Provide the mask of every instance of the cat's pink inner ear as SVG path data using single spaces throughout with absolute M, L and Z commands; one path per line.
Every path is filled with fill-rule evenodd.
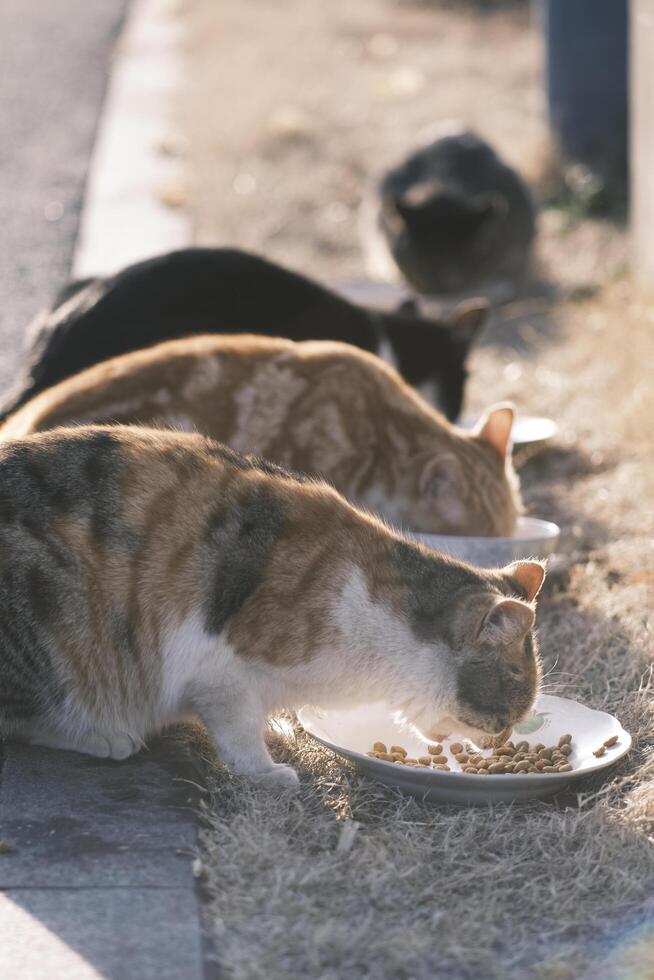
M 482 634 L 489 639 L 505 643 L 514 642 L 523 638 L 533 626 L 535 621 L 535 614 L 533 608 L 526 603 L 519 600 L 509 599 L 504 599 L 498 601 L 487 615 L 482 626 Z
M 486 442 L 495 449 L 501 458 L 505 458 L 510 449 L 511 439 L 511 433 L 514 416 L 514 407 L 510 403 L 490 408 L 478 425 L 475 433 L 478 438 Z
M 536 598 L 545 578 L 546 572 L 545 566 L 542 563 L 534 561 L 522 561 L 513 563 L 504 569 L 505 576 L 512 582 L 517 583 L 527 594 L 528 599 L 532 601 Z
M 457 338 L 465 339 L 470 342 L 486 321 L 490 310 L 490 304 L 484 298 L 474 298 L 458 304 L 449 317 L 449 324 L 456 330 Z

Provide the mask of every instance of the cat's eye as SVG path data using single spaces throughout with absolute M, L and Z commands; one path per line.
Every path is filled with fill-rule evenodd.
M 520 677 L 522 676 L 522 672 L 520 668 L 511 666 L 513 667 L 509 667 L 509 672 L 511 676 L 516 677 Z

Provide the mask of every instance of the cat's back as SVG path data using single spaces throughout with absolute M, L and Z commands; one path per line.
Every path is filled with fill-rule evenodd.
M 294 363 L 295 369 L 315 391 L 318 387 L 326 397 L 330 397 L 338 404 L 359 404 L 366 395 L 371 398 L 369 411 L 373 414 L 379 412 L 385 401 L 409 408 L 418 408 L 422 406 L 431 414 L 431 410 L 410 385 L 405 382 L 396 369 L 375 355 L 345 343 L 326 341 L 304 341 L 294 345 L 293 350 L 280 352 L 280 360 Z
M 1 409 L 5 416 L 39 391 L 105 359 L 169 339 L 203 333 L 250 332 L 301 339 L 310 336 L 322 338 L 337 337 L 373 350 L 377 339 L 369 313 L 310 278 L 257 255 L 237 249 L 195 247 L 164 254 L 127 267 L 112 276 L 73 283 L 62 291 L 51 308 L 41 312 L 28 330 L 32 338 L 28 373 Z
M 175 408 L 197 402 L 203 395 L 211 399 L 219 390 L 227 396 L 249 382 L 259 367 L 294 349 L 294 342 L 281 338 L 226 334 L 222 335 L 202 335 L 163 342 L 152 347 L 127 353 L 99 363 L 39 393 L 7 418 L 0 428 L 0 437 L 4 440 L 21 438 L 33 432 L 74 422 L 87 423 L 102 421 L 135 422 L 175 416 Z
M 172 432 L 117 426 L 90 426 L 57 427 L 51 431 L 30 433 L 21 438 L 0 441 L 0 497 L 2 501 L 3 531 L 17 513 L 24 513 L 28 525 L 47 524 L 55 513 L 61 517 L 94 516 L 96 530 L 101 534 L 109 529 L 103 518 L 122 509 L 121 499 L 129 497 L 136 471 L 150 470 L 145 486 L 161 486 L 161 476 L 192 464 L 197 469 L 202 463 L 205 440 L 190 433 L 182 443 Z
M 496 191 L 529 200 L 529 195 L 523 182 L 515 170 L 502 160 L 490 144 L 473 131 L 463 129 L 437 137 L 421 146 L 388 173 L 382 181 L 382 189 L 395 194 L 404 193 L 423 181 L 430 181 L 459 192 L 478 193 Z
M 247 482 L 302 484 L 302 479 L 267 461 L 243 455 L 218 442 L 201 435 L 154 428 L 117 425 L 84 425 L 58 428 L 29 435 L 21 439 L 0 442 L 0 534 L 7 534 L 12 524 L 43 541 L 49 529 L 54 534 L 78 524 L 102 544 L 136 546 L 152 521 L 158 521 L 172 529 L 166 513 L 175 497 L 189 515 L 208 501 L 225 506 L 238 497 Z M 153 500 L 166 500 L 165 506 L 152 510 Z

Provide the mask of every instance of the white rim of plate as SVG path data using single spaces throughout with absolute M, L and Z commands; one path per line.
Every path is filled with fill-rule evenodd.
M 613 765 L 630 751 L 632 744 L 632 738 L 615 716 L 601 710 L 589 708 L 588 710 L 605 715 L 617 723 L 620 728 L 619 749 L 613 751 L 607 758 L 601 757 L 594 763 L 567 772 L 542 774 L 526 773 L 526 778 L 519 777 L 521 781 L 528 785 L 527 780 L 538 781 L 549 784 L 556 782 L 568 783 L 572 780 L 587 776 Z M 310 711 L 320 714 L 320 708 L 305 704 L 297 713 L 298 720 L 308 735 L 337 754 L 356 761 L 360 760 L 368 767 L 379 765 L 385 766 L 395 771 L 399 769 L 404 776 L 404 769 L 393 762 L 372 758 L 358 751 L 341 746 L 312 732 L 306 725 L 302 717 L 303 712 Z M 411 767 L 411 776 L 428 782 L 436 778 L 466 777 L 466 781 L 478 782 L 481 777 L 477 774 Z M 493 775 L 493 782 L 503 783 L 515 779 L 516 775 L 512 773 Z M 482 779 L 483 784 L 488 786 L 488 776 Z M 560 698 L 558 700 L 572 700 Z

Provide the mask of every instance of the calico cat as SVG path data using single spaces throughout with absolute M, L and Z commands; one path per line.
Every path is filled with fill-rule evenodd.
M 378 230 L 371 233 L 370 254 L 378 265 L 379 245 L 375 237 L 380 234 L 406 281 L 422 294 L 439 294 L 473 290 L 493 292 L 490 285 L 498 281 L 510 284 L 513 290 L 526 276 L 535 229 L 535 208 L 528 188 L 516 171 L 499 158 L 491 146 L 475 133 L 464 130 L 454 130 L 431 140 L 386 174 L 379 187 L 375 207 Z
M 97 362 L 165 340 L 193 334 L 252 332 L 296 339 L 330 339 L 344 341 L 375 353 L 388 346 L 402 375 L 412 384 L 430 386 L 430 397 L 453 420 L 461 411 L 466 375 L 465 363 L 470 344 L 487 316 L 489 305 L 482 300 L 461 304 L 446 320 L 436 321 L 420 316 L 414 304 L 405 305 L 395 313 L 367 310 L 309 279 L 259 257 L 236 249 L 190 248 L 137 263 L 108 278 L 91 279 L 67 286 L 51 308 L 40 314 L 29 331 L 34 335 L 27 373 L 4 404 L 0 417 L 5 417 L 38 392 Z
M 395 525 L 423 532 L 486 535 L 511 535 L 520 509 L 517 481 L 511 464 L 510 439 L 513 411 L 508 405 L 491 410 L 474 433 L 466 434 L 452 426 L 380 359 L 348 345 L 321 341 L 294 342 L 276 338 L 225 335 L 192 337 L 168 342 L 101 363 L 41 393 L 8 418 L 0 430 L 0 439 L 16 439 L 36 431 L 72 423 L 136 423 L 202 432 L 243 452 L 255 453 L 287 467 L 326 479 L 349 499 L 384 516 Z
M 299 781 L 293 768 L 273 763 L 264 744 L 265 719 L 276 709 L 303 704 L 352 705 L 383 698 L 428 734 L 444 715 L 476 730 L 494 734 L 524 717 L 538 690 L 540 668 L 533 631 L 534 602 L 545 573 L 540 563 L 519 562 L 497 571 L 480 570 L 409 542 L 350 505 L 327 484 L 300 480 L 265 462 L 249 459 L 200 436 L 128 427 L 81 427 L 54 431 L 0 446 L 0 603 L 0 732 L 43 745 L 122 760 L 138 750 L 150 735 L 181 716 L 197 715 L 207 726 L 227 766 L 271 788 L 291 788 Z

